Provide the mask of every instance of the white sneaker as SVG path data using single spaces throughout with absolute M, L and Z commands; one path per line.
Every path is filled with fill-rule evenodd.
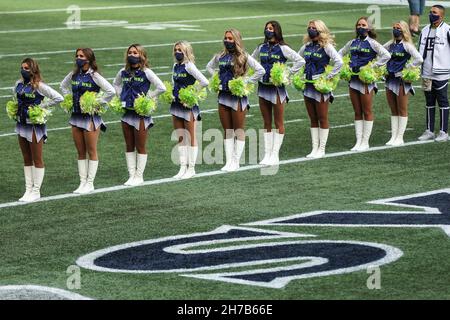
M 435 139 L 435 134 L 429 130 L 427 129 L 418 139 L 418 140 L 423 141 Z
M 448 133 L 444 132 L 445 131 L 440 131 L 439 135 L 434 139 L 434 141 L 439 142 L 443 142 L 448 141 Z

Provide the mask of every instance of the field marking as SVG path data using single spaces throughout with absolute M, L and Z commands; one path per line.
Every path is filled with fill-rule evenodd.
M 181 182 L 186 180 L 170 178 L 163 178 L 160 179 L 144 181 L 144 183 L 138 186 L 128 186 L 120 185 L 96 189 L 92 193 L 86 194 L 76 194 L 72 193 L 62 194 L 45 197 L 43 197 L 36 201 L 31 203 L 17 202 L 19 201 L 0 204 L 0 209 L 5 208 L 14 207 L 50 201 L 98 194 L 108 192 L 153 185 L 158 185 L 168 183 Z M 400 146 L 386 146 L 384 145 L 371 148 L 365 151 L 345 151 L 326 154 L 322 159 L 316 159 L 303 157 L 284 160 L 280 161 L 280 165 L 299 163 L 309 161 L 315 161 L 328 158 L 332 158 L 378 151 L 396 148 L 403 148 L 411 146 L 433 143 L 433 140 L 429 141 L 416 141 L 408 142 Z M 273 170 L 276 172 L 278 170 L 278 166 L 272 167 L 268 167 L 257 164 L 252 165 L 247 165 L 239 168 L 237 172 L 247 171 L 256 169 L 267 170 L 266 172 Z M 196 174 L 193 179 L 218 175 L 225 174 L 228 173 L 217 169 L 216 171 L 209 171 Z
M 5 286 L 0 286 L 0 300 L 4 292 L 13 291 L 28 291 L 41 292 L 50 293 L 62 298 L 70 300 L 92 300 L 91 298 L 87 297 L 65 290 L 57 288 L 37 285 L 9 285 Z
M 67 130 L 72 128 L 68 126 L 66 127 L 50 128 L 46 130 L 48 131 L 52 131 Z M 171 117 L 173 115 L 169 114 L 163 114 L 161 115 L 156 115 L 151 117 L 155 119 Z M 213 109 L 211 109 L 201 110 L 201 113 L 212 113 L 217 112 L 217 108 Z M 343 128 L 347 127 L 354 126 L 354 124 L 347 124 L 343 125 L 338 125 L 330 128 Z M 0 134 L 0 138 L 3 137 L 18 135 L 14 132 L 10 132 L 12 133 L 8 133 Z M 288 120 L 283 123 L 287 124 L 285 123 L 299 122 L 305 120 L 303 119 L 296 119 L 292 120 Z M 348 92 L 347 94 L 342 94 L 334 95 L 335 98 L 345 97 L 349 96 Z M 122 121 L 120 120 L 117 120 L 113 121 L 105 122 L 105 124 L 114 124 L 119 123 Z M 305 100 L 303 99 L 294 99 L 289 101 L 291 102 L 289 103 L 296 102 L 302 102 Z M 386 90 L 384 89 L 379 89 L 378 92 L 383 92 Z M 414 87 L 418 88 L 422 86 L 414 86 Z
M 114 6 L 92 7 L 80 7 L 80 11 L 92 11 L 105 10 L 128 9 L 134 9 L 158 7 L 168 7 L 192 5 L 216 4 L 229 3 L 240 3 L 257 2 L 261 2 L 261 0 L 224 0 L 220 1 L 201 1 L 191 2 L 169 3 L 133 5 Z M 0 14 L 6 15 L 13 14 L 20 14 L 39 13 L 62 12 L 67 13 L 68 8 L 43 9 L 26 10 L 18 11 L 0 11 Z
M 386 5 L 399 5 L 408 6 L 408 0 L 285 0 L 285 2 L 305 2 L 328 3 L 334 3 L 357 4 L 365 4 Z M 439 4 L 445 7 L 450 7 L 450 2 L 446 1 L 426 1 L 424 6 L 428 7 Z

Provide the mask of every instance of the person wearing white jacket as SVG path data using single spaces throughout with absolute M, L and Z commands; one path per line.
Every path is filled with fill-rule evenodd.
M 226 161 L 225 166 L 220 170 L 229 172 L 238 170 L 240 165 L 240 159 L 245 148 L 245 134 L 244 130 L 246 110 L 250 108 L 247 96 L 239 97 L 232 94 L 228 84 L 230 80 L 239 77 L 244 76 L 246 82 L 255 83 L 265 74 L 264 68 L 244 50 L 243 42 L 240 32 L 235 29 L 230 29 L 225 31 L 224 36 L 224 50 L 212 58 L 207 65 L 206 69 L 213 76 L 216 68 L 219 67 L 219 78 L 220 82 L 218 98 L 219 112 L 220 120 L 225 133 L 224 145 Z M 255 71 L 253 75 L 249 77 L 245 77 L 249 68 L 253 68 Z
M 78 168 L 80 179 L 80 183 L 78 188 L 73 193 L 84 194 L 94 191 L 94 180 L 96 176 L 99 161 L 97 151 L 97 146 L 100 130 L 105 131 L 106 127 L 100 115 L 94 114 L 83 113 L 80 106 L 80 98 L 86 92 L 100 92 L 101 89 L 105 94 L 98 100 L 102 104 L 106 104 L 114 97 L 115 91 L 112 85 L 103 77 L 99 74 L 97 64 L 93 50 L 89 48 L 80 48 L 76 50 L 75 59 L 75 69 L 68 74 L 61 83 L 61 92 L 65 95 L 72 94 L 72 100 L 73 104 L 72 113 L 69 122 L 72 127 L 72 134 L 78 154 Z M 87 158 L 87 153 L 89 156 L 89 161 Z
M 148 155 L 146 149 L 148 131 L 154 124 L 153 120 L 151 116 L 142 116 L 136 113 L 134 109 L 135 99 L 142 95 L 152 99 L 163 93 L 166 89 L 163 83 L 148 66 L 149 66 L 146 50 L 139 44 L 131 44 L 125 52 L 125 67 L 119 70 L 113 83 L 116 93 L 120 98 L 125 112 L 121 120 L 123 133 L 126 146 L 126 152 L 125 154 L 129 178 L 123 185 L 135 186 L 144 183 L 143 175 L 147 163 Z M 155 90 L 150 90 L 151 85 L 157 86 Z
M 448 89 L 448 81 L 450 77 L 450 26 L 443 21 L 445 13 L 444 7 L 440 5 L 435 5 L 431 8 L 429 16 L 430 24 L 423 28 L 420 36 L 419 45 L 419 51 L 424 60 L 422 67 L 422 76 L 423 88 L 426 100 L 426 130 L 418 139 L 423 141 L 433 139 L 438 142 L 443 142 L 448 140 L 448 129 L 449 105 L 447 93 Z M 434 132 L 435 118 L 436 100 L 440 109 L 440 131 L 438 136 L 436 137 Z
M 44 176 L 45 170 L 42 153 L 43 153 L 43 144 L 47 139 L 47 132 L 45 124 L 36 124 L 31 122 L 29 116 L 29 107 L 38 106 L 44 109 L 63 101 L 63 97 L 56 91 L 41 81 L 41 75 L 38 63 L 34 59 L 26 58 L 21 62 L 21 80 L 18 80 L 14 86 L 13 93 L 17 100 L 18 105 L 18 109 L 15 117 L 17 122 L 15 131 L 18 135 L 19 146 L 22 152 L 24 163 L 25 187 L 26 191 L 19 201 L 24 202 L 31 202 L 40 199 L 40 191 Z M 43 99 L 48 97 L 48 101 Z

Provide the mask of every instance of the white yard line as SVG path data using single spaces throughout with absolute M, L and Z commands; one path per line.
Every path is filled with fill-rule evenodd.
M 127 186 L 121 185 L 97 189 L 86 195 L 96 194 L 127 189 L 144 186 L 157 185 L 175 182 L 182 182 L 182 180 L 171 178 L 164 178 L 155 180 L 145 181 L 141 186 Z M 371 147 L 369 150 L 360 152 L 348 151 L 339 152 L 326 154 L 324 158 L 330 158 L 373 152 L 395 148 L 404 148 L 410 146 L 431 143 L 435 141 L 415 141 L 413 142 L 409 142 L 399 147 L 385 146 Z M 69 193 L 45 197 L 44 197 L 32 203 L 45 202 L 70 198 L 84 196 L 79 194 Z M 315 159 L 303 157 L 280 161 L 280 165 L 283 165 L 308 161 L 316 161 L 321 159 Z M 195 175 L 194 179 L 218 175 L 227 173 L 216 169 L 216 171 L 203 172 Z M 256 164 L 257 165 L 249 165 L 241 167 L 238 171 L 245 171 L 257 169 L 266 170 L 271 170 L 271 168 Z M 7 208 L 30 204 L 30 203 L 17 202 L 1 203 L 0 208 Z
M 408 0 L 285 0 L 285 2 L 305 2 L 328 3 L 333 3 L 356 4 L 365 4 L 386 5 L 399 5 L 408 6 Z M 426 7 L 430 7 L 430 6 L 439 4 L 445 7 L 450 7 L 450 1 L 426 1 L 425 3 Z
M 110 6 L 94 7 L 80 7 L 80 11 L 88 11 L 111 10 L 136 9 L 160 7 L 173 7 L 182 6 L 199 5 L 212 4 L 235 3 L 242 3 L 257 2 L 261 2 L 261 0 L 223 0 L 221 1 L 203 1 L 189 2 L 171 3 L 167 3 L 135 5 Z M 0 15 L 25 14 L 59 12 L 63 12 L 67 13 L 68 7 L 64 8 L 44 9 L 39 9 L 16 11 L 0 11 Z

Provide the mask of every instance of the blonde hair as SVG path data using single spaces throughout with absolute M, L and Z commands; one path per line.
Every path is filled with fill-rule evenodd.
M 243 76 L 247 71 L 248 67 L 247 63 L 248 57 L 247 59 L 247 54 L 245 51 L 241 35 L 237 29 L 231 28 L 231 29 L 224 31 L 224 37 L 228 32 L 232 34 L 235 44 L 236 48 L 233 54 L 233 72 L 235 77 Z M 222 52 L 221 56 L 230 53 L 225 47 Z
M 318 38 L 318 42 L 321 47 L 326 47 L 324 46 L 331 44 L 329 45 L 335 46 L 334 36 L 332 35 L 331 34 L 329 30 L 325 24 L 322 20 L 312 20 L 308 22 L 308 27 L 310 23 L 314 23 L 316 29 L 319 33 Z M 308 34 L 305 34 L 303 41 L 304 45 L 305 44 L 312 41 Z
M 405 21 L 401 20 L 394 23 L 393 24 L 394 27 L 397 24 L 399 24 L 402 32 L 402 36 L 403 40 L 412 44 L 413 44 L 412 37 L 409 28 L 409 26 Z M 393 36 L 390 42 L 391 43 L 395 42 L 395 37 Z
M 184 55 L 184 59 L 183 59 L 182 63 L 185 63 L 187 61 L 193 63 L 195 63 L 195 57 L 193 51 L 193 49 L 190 43 L 186 41 L 182 40 L 183 41 L 179 41 L 174 44 L 173 49 L 174 56 L 175 56 L 175 47 L 178 46 L 179 46 Z M 174 57 L 174 61 L 177 62 L 175 58 L 176 57 Z
M 134 47 L 138 52 L 140 58 L 139 69 L 143 69 L 147 67 L 148 68 L 149 67 L 149 63 L 146 50 L 145 49 L 142 45 L 138 44 L 133 44 L 128 47 L 128 48 L 125 53 L 125 68 L 128 72 L 129 71 L 131 70 L 131 66 L 128 61 L 128 53 L 130 49 Z

